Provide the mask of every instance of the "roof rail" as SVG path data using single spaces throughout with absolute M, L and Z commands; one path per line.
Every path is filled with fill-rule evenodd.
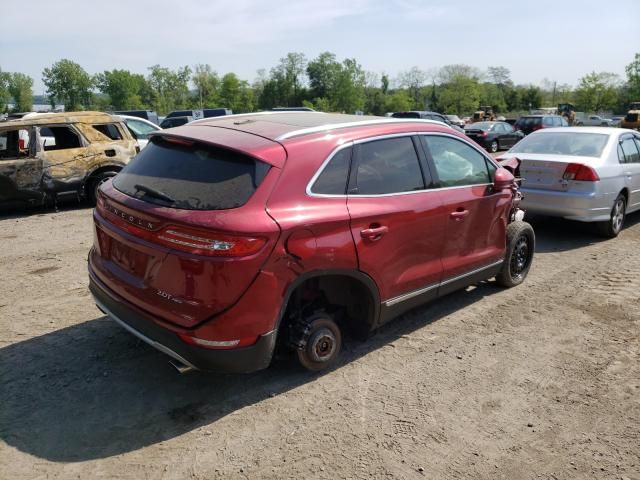
M 237 114 L 225 115 L 204 118 L 192 121 L 185 125 L 192 125 L 197 123 L 201 123 L 207 121 L 218 120 L 222 120 L 230 118 L 246 117 L 247 116 L 283 114 L 310 114 L 314 113 L 319 114 L 326 114 L 325 112 L 295 111 L 261 111 L 257 112 Z
M 387 118 L 381 117 L 380 119 L 341 123 L 327 124 L 295 130 L 283 134 L 274 139 L 277 141 L 281 141 L 295 137 L 337 129 L 363 126 L 379 124 L 383 123 L 387 124 L 392 123 L 419 123 L 446 126 L 452 128 L 443 122 L 424 119 L 403 119 Z

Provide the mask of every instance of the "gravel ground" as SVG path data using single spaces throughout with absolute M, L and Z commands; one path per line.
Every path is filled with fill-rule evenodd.
M 92 241 L 90 209 L 68 207 L 64 211 L 1 217 L 0 225 L 0 479 L 80 478 L 167 479 L 255 478 L 542 479 L 596 478 L 601 479 L 640 479 L 640 214 L 628 218 L 629 225 L 616 240 L 601 241 L 588 226 L 548 219 L 531 219 L 538 237 L 537 255 L 526 283 L 505 291 L 488 282 L 456 293 L 395 320 L 366 342 L 349 341 L 339 367 L 321 376 L 308 374 L 287 359 L 278 359 L 270 369 L 250 375 L 230 376 L 194 373 L 180 376 L 168 365 L 166 357 L 143 344 L 97 311 L 87 290 L 86 257 Z

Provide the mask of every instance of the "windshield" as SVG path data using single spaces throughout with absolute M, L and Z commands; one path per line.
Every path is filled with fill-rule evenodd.
M 548 154 L 574 156 L 600 157 L 610 135 L 604 134 L 573 132 L 541 132 L 526 137 L 513 147 L 510 151 L 512 153 L 525 153 Z

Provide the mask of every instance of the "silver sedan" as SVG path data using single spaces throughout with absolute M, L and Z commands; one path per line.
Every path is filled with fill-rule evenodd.
M 532 213 L 554 216 L 585 222 L 596 222 L 602 234 L 609 237 L 616 237 L 622 228 L 626 214 L 640 209 L 640 133 L 622 128 L 588 127 L 566 127 L 539 130 L 526 137 L 498 159 L 503 160 L 515 157 L 521 160 L 520 175 L 523 179 L 521 190 L 525 196 L 521 207 Z

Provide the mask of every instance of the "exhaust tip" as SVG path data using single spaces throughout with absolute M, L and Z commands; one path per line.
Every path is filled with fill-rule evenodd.
M 190 366 L 188 366 L 176 360 L 171 360 L 170 359 L 169 364 L 175 368 L 179 374 L 185 374 L 193 370 L 194 370 L 194 368 Z

